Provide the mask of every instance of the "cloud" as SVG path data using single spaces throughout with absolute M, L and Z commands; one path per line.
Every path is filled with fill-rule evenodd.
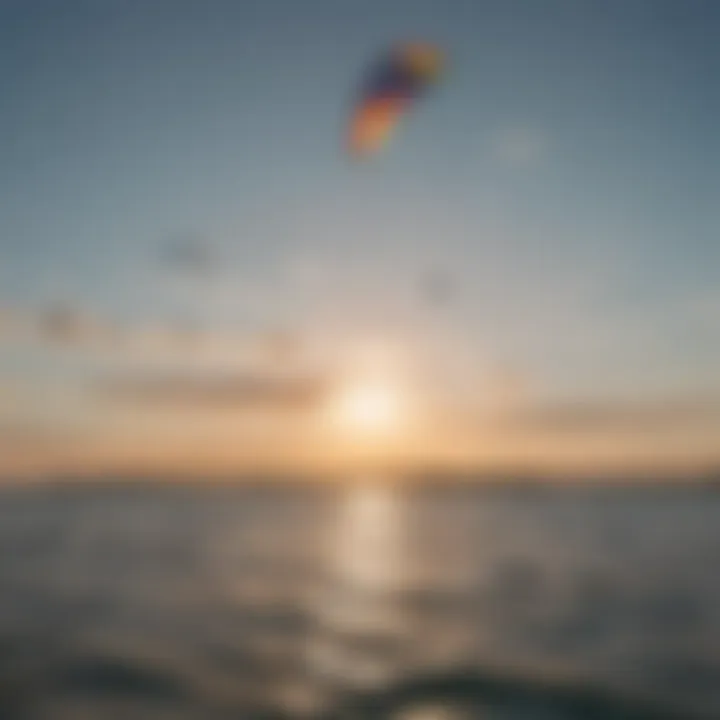
M 22 421 L 2 420 L 0 424 L 0 450 L 11 452 L 52 448 L 64 445 L 68 441 L 77 437 L 79 433 L 69 429 L 34 421 Z
M 317 407 L 326 395 L 328 384 L 325 380 L 315 377 L 282 377 L 259 374 L 148 374 L 141 373 L 107 379 L 98 383 L 95 390 L 114 400 L 157 407 L 200 409 L 233 409 L 307 410 Z
M 0 341 L 7 343 L 39 343 L 48 347 L 111 354 L 116 358 L 118 353 L 131 356 L 154 357 L 158 355 L 174 357 L 192 352 L 207 352 L 236 357 L 240 353 L 267 346 L 266 335 L 243 335 L 230 330 L 204 328 L 201 324 L 160 319 L 126 324 L 122 324 L 111 318 L 92 313 L 85 309 L 58 303 L 38 309 L 21 310 L 10 308 L 0 308 Z
M 274 364 L 281 364 L 286 365 L 298 359 L 302 353 L 303 347 L 303 341 L 299 334 L 292 331 L 279 329 L 262 334 L 257 340 L 257 347 L 263 359 Z
M 222 261 L 216 249 L 201 235 L 193 233 L 186 233 L 171 237 L 161 252 L 161 260 L 169 270 L 175 273 L 197 277 L 207 277 L 215 274 L 222 268 Z
M 117 343 L 120 338 L 120 332 L 118 328 L 106 320 L 101 320 L 83 311 L 64 305 L 56 305 L 42 310 L 35 319 L 35 330 L 39 338 L 51 344 L 67 346 L 99 346 Z
M 697 396 L 649 400 L 594 402 L 579 402 L 530 407 L 507 414 L 502 424 L 505 429 L 557 433 L 648 433 L 700 430 L 716 426 L 720 431 L 720 396 Z
M 0 306 L 0 339 L 6 342 L 39 342 L 48 346 L 69 348 L 100 349 L 116 349 L 125 339 L 126 331 L 110 319 L 97 316 L 83 309 L 77 308 L 69 304 L 55 303 L 38 309 L 34 308 L 20 309 Z

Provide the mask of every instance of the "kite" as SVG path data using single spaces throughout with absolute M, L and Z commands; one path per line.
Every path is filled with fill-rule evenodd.
M 370 70 L 362 86 L 351 116 L 347 133 L 347 150 L 352 157 L 359 159 L 370 157 L 384 148 L 402 119 L 439 79 L 445 64 L 444 55 L 438 47 L 427 43 L 412 42 L 399 45 L 383 56 Z

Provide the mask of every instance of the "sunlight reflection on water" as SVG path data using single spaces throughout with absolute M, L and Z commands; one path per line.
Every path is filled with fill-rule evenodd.
M 339 503 L 338 511 L 328 533 L 325 549 L 326 579 L 310 609 L 314 627 L 307 643 L 308 666 L 317 683 L 339 690 L 378 687 L 393 680 L 400 666 L 399 652 L 409 630 L 400 600 L 406 581 L 406 523 L 403 517 L 403 504 L 398 502 L 393 488 L 374 481 L 365 480 L 348 486 Z
M 84 716 L 108 718 L 132 705 L 132 718 L 255 718 L 272 709 L 296 718 L 347 702 L 356 693 L 466 669 L 483 674 L 514 672 L 509 691 L 527 705 L 526 681 L 555 673 L 572 683 L 589 677 L 610 692 L 626 687 L 693 706 L 719 710 L 720 583 L 714 570 L 719 557 L 718 494 L 678 489 L 670 491 L 575 490 L 522 493 L 455 486 L 410 489 L 366 479 L 335 488 L 84 488 L 4 494 L 0 517 L 0 716 L 9 720 L 44 720 Z M 464 708 L 441 703 L 445 716 L 464 717 Z M 536 710 L 507 715 L 498 717 L 537 717 Z

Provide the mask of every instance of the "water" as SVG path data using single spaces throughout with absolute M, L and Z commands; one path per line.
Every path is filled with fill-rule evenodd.
M 506 490 L 454 485 L 409 490 L 366 482 L 326 488 L 103 485 L 5 490 L 0 493 L 0 715 L 6 720 L 187 719 L 321 716 L 409 683 L 405 698 L 430 694 L 424 711 L 406 712 L 406 718 L 503 717 L 524 718 L 627 717 L 611 710 L 581 711 L 573 690 L 590 686 L 608 703 L 626 695 L 681 708 L 681 717 L 720 717 L 720 492 L 702 488 Z M 475 692 L 472 712 L 460 706 Z M 378 705 L 369 715 L 383 717 Z

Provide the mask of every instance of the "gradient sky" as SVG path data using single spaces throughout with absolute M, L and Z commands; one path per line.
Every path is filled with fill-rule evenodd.
M 0 424 L 6 447 L 29 456 L 61 446 L 69 466 L 87 464 L 88 433 L 133 441 L 121 428 L 153 428 L 159 457 L 169 426 L 182 426 L 182 418 L 143 420 L 95 390 L 118 373 L 196 369 L 235 371 L 260 332 L 279 329 L 299 334 L 306 354 L 323 367 L 367 337 L 398 345 L 412 357 L 433 392 L 464 418 L 508 372 L 522 379 L 524 409 L 509 424 L 560 450 L 558 457 L 632 444 L 635 435 L 646 456 L 671 444 L 683 460 L 708 457 L 720 444 L 720 141 L 716 132 L 720 119 L 720 5 L 713 0 L 265 0 L 0 0 L 0 311 Z M 342 134 L 357 78 L 374 55 L 395 40 L 418 37 L 442 43 L 450 55 L 449 75 L 380 157 L 362 168 L 342 155 Z M 87 313 L 114 327 L 168 332 L 177 323 L 192 323 L 216 342 L 233 347 L 210 358 L 177 347 L 161 355 L 61 342 L 47 330 L 33 341 L 25 336 L 60 302 L 75 319 Z M 168 258 L 168 248 L 185 236 L 206 247 L 217 267 L 203 275 Z M 451 277 L 454 291 L 446 303 L 433 307 L 420 293 L 422 279 L 435 270 Z M 241 433 L 223 414 L 203 408 L 204 439 Z M 448 435 L 472 447 L 475 420 L 465 420 Z M 108 441 L 92 456 L 110 464 L 116 445 Z M 190 407 L 186 432 L 198 437 L 198 412 Z M 508 443 L 508 458 L 533 445 Z M 74 432 L 84 438 L 68 451 Z

